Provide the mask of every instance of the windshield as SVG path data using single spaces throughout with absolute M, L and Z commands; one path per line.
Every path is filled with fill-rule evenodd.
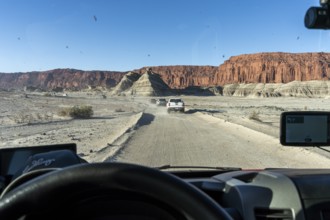
M 317 0 L 279 0 L 275 1 L 253 0 L 157 0 L 84 0 L 78 1 L 54 0 L 0 0 L 0 147 L 5 148 L 72 143 L 76 143 L 79 156 L 90 162 L 130 162 L 152 167 L 175 166 L 239 167 L 248 169 L 281 167 L 330 168 L 330 148 L 298 147 L 281 146 L 279 138 L 280 113 L 287 111 L 329 111 L 330 37 L 328 30 L 307 30 L 304 24 L 305 13 L 311 6 L 320 6 Z M 157 105 L 156 100 L 176 102 L 183 101 L 183 105 Z

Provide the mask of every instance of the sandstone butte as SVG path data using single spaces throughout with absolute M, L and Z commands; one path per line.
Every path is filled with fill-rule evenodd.
M 287 83 L 293 81 L 329 80 L 330 76 L 330 53 L 286 53 L 276 52 L 274 53 L 263 53 L 234 56 L 219 66 L 161 66 L 151 67 L 153 72 L 158 73 L 167 85 L 172 88 L 185 88 L 189 86 L 208 86 L 223 85 L 235 83 Z M 90 87 L 104 87 L 111 88 L 118 84 L 122 78 L 127 72 L 103 71 L 86 71 L 70 69 L 57 69 L 43 72 L 18 73 L 6 74 L 0 72 L 0 88 L 4 89 L 17 88 L 21 88 L 25 86 L 31 86 L 40 88 L 49 89 L 60 87 L 66 89 L 80 89 Z M 147 67 L 133 71 L 141 74 L 145 72 Z

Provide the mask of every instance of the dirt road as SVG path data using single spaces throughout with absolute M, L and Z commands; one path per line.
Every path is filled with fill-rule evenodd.
M 168 114 L 165 108 L 152 106 L 145 110 L 145 113 L 139 123 L 139 127 L 133 134 L 121 151 L 109 160 L 116 161 L 136 163 L 149 166 L 159 166 L 168 164 L 173 165 L 184 165 L 223 166 L 249 168 L 282 167 L 319 167 L 330 167 L 330 160 L 316 153 L 300 148 L 291 148 L 281 146 L 276 138 L 224 120 L 200 113 L 174 113 Z

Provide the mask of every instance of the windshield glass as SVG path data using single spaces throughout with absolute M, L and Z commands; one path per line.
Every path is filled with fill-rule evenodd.
M 84 0 L 78 1 L 56 0 L 1 0 L 0 5 L 0 148 L 76 143 L 79 156 L 90 162 L 126 162 L 158 167 L 166 165 L 187 167 L 192 166 L 257 168 L 285 167 L 330 168 L 330 148 L 298 147 L 285 147 L 280 144 L 279 135 L 280 114 L 286 111 L 329 111 L 330 43 L 330 32 L 323 30 L 309 30 L 304 25 L 305 12 L 312 6 L 319 6 L 319 0 L 279 0 L 275 1 L 253 0 L 157 0 Z M 156 100 L 176 102 L 183 101 L 183 105 L 157 105 Z

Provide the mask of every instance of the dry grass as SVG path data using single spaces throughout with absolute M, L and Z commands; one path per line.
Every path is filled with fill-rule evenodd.
M 259 121 L 260 122 L 261 121 L 260 117 L 260 113 L 254 110 L 255 111 L 250 112 L 249 117 L 247 117 L 251 120 Z
M 115 112 L 124 112 L 126 111 L 121 108 L 117 108 L 116 107 Z
M 19 112 L 16 114 L 11 116 L 10 119 L 16 123 L 19 124 L 29 124 L 41 122 L 46 122 L 53 121 L 53 113 L 49 112 L 45 113 L 33 113 Z

